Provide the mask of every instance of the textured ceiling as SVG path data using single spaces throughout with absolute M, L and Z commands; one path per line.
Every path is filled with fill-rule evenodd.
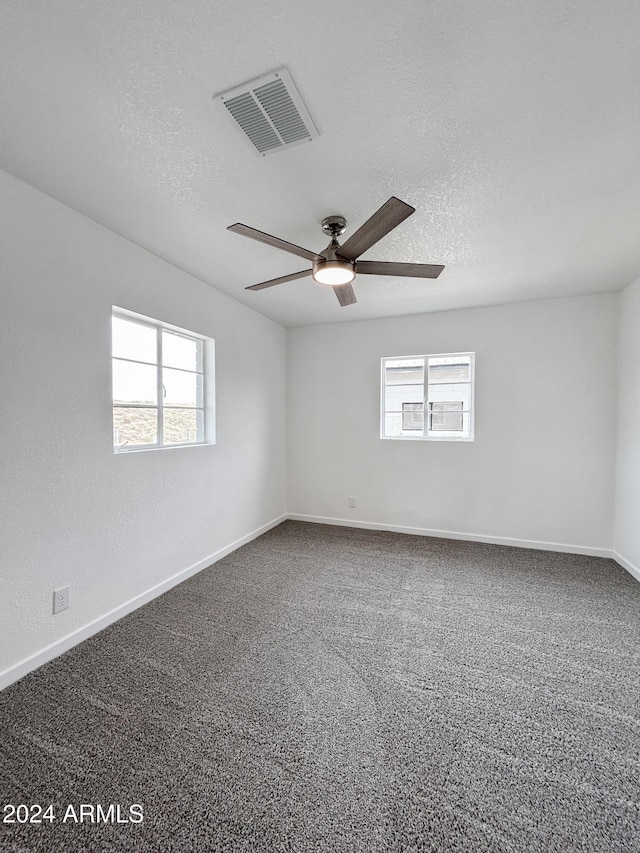
M 213 2 L 202 0 L 4 0 L 0 36 L 0 167 L 285 325 L 370 318 L 619 289 L 640 276 L 640 60 L 640 4 L 635 0 L 508 0 L 492 2 L 426 0 L 317 2 L 302 0 Z M 447 266 L 437 281 L 359 276 L 354 285 L 359 303 L 342 309 L 331 291 L 304 279 L 259 292 L 245 292 L 244 286 L 303 268 L 299 259 L 224 230 L 238 220 L 314 250 L 326 245 L 318 223 L 330 213 L 344 214 L 353 230 L 393 194 L 410 203 L 418 211 L 364 256 L 371 259 L 442 263 Z M 287 66 L 321 134 L 318 140 L 262 158 L 255 157 L 212 101 L 212 95 L 283 65 Z

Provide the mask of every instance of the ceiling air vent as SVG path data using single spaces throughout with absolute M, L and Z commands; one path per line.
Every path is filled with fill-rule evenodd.
M 283 67 L 275 71 L 214 97 L 225 113 L 241 130 L 257 156 L 265 156 L 278 150 L 315 139 L 319 134 L 287 70 Z

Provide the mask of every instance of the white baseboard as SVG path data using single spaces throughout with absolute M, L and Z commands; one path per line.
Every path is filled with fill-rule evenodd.
M 640 581 L 640 569 L 614 549 L 612 553 L 613 559 L 632 575 L 637 581 Z
M 29 673 L 62 654 L 165 592 L 211 565 L 286 520 L 287 516 L 282 515 L 165 580 L 71 633 L 49 645 L 0 673 L 0 691 Z
M 563 543 L 519 539 L 481 534 L 393 525 L 349 519 L 320 517 L 289 513 L 286 517 L 291 520 L 323 524 L 344 526 L 365 529 L 381 530 L 421 536 L 480 542 L 507 546 L 560 552 L 608 558 L 612 558 L 613 554 L 610 549 L 589 547 Z

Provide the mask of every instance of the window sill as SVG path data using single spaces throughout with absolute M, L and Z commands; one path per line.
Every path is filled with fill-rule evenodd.
M 211 446 L 215 446 L 215 442 L 197 442 L 199 443 L 177 444 L 158 446 L 134 446 L 130 447 L 114 448 L 113 453 L 115 455 L 124 455 L 141 452 L 143 453 L 157 451 L 161 451 L 196 447 Z
M 407 436 L 379 436 L 382 441 L 419 442 L 429 443 L 438 442 L 450 442 L 465 443 L 474 442 L 475 438 L 473 437 L 441 437 Z

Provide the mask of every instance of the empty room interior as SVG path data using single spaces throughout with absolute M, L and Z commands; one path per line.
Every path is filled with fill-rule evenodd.
M 256 2 L 7 0 L 0 30 L 0 382 L 1 396 L 0 851 L 292 851 L 296 853 L 446 851 L 638 853 L 640 838 L 640 6 L 636 2 L 491 2 Z

